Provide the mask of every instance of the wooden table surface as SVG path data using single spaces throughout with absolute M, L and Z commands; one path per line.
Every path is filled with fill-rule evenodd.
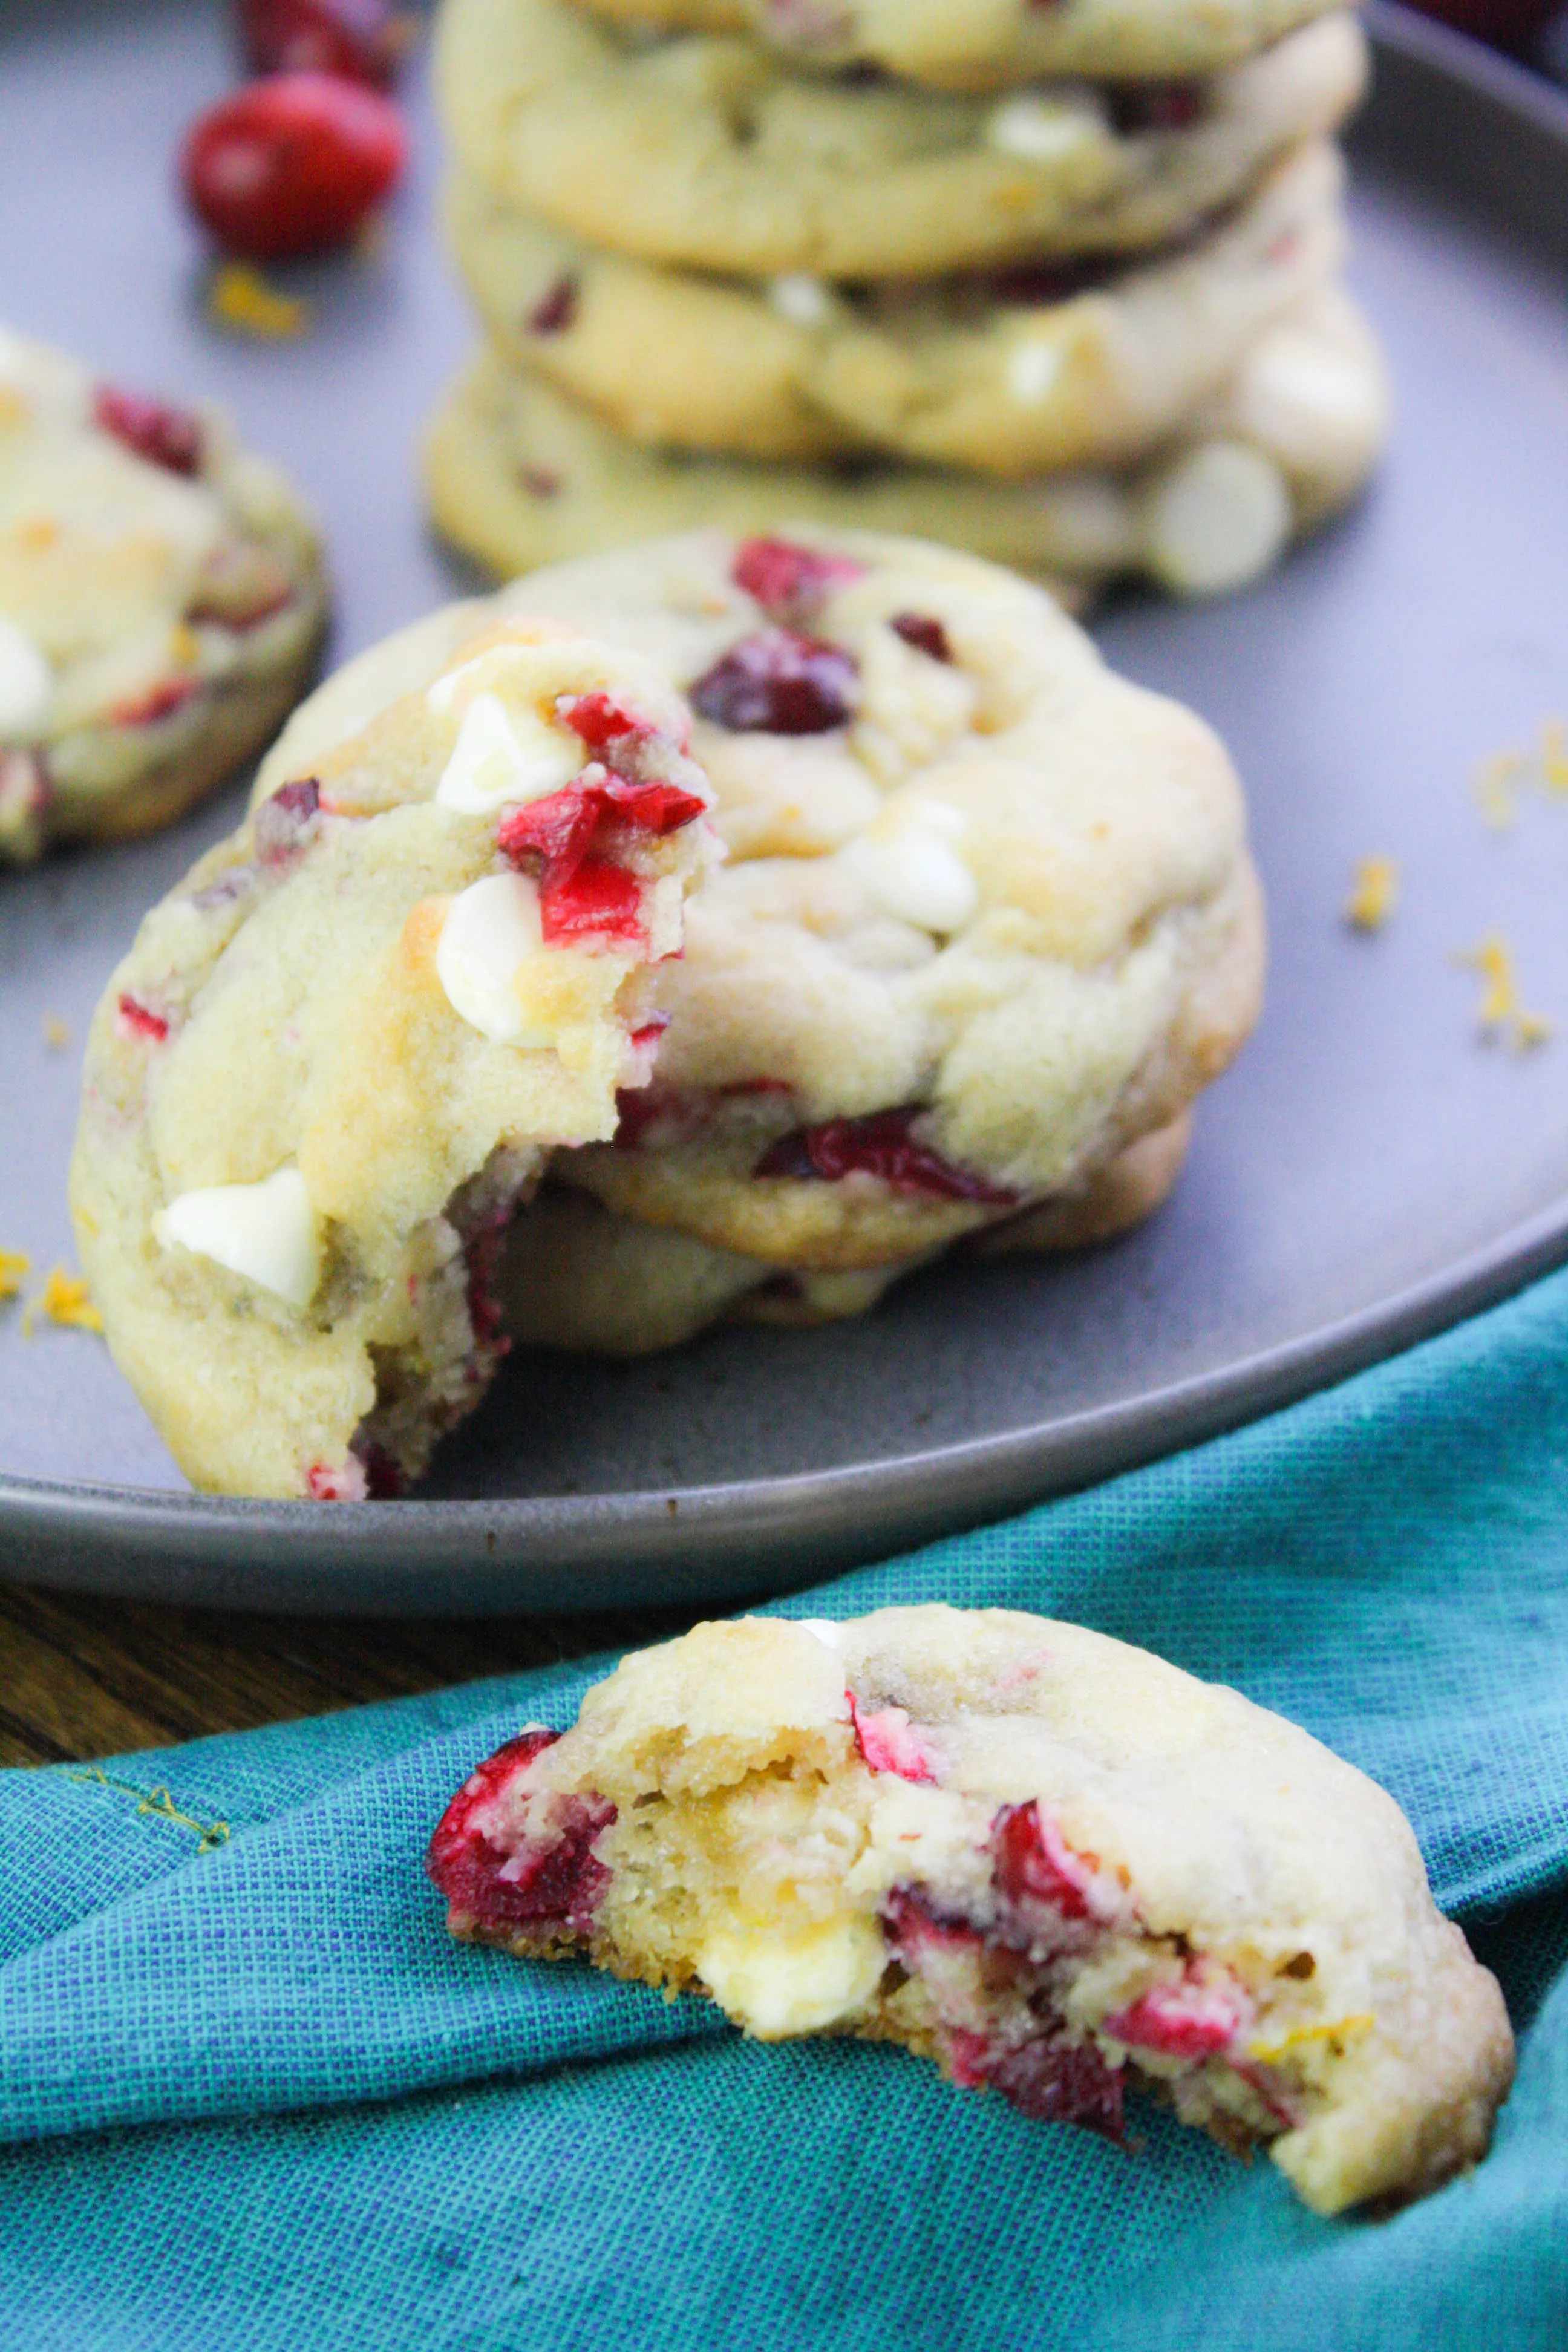
M 291 1618 L 107 1601 L 0 1584 L 0 1765 L 28 1765 L 89 1759 L 307 1716 L 558 1661 L 602 1648 L 635 1646 L 685 1629 L 692 1615 L 660 1612 L 455 1621 Z

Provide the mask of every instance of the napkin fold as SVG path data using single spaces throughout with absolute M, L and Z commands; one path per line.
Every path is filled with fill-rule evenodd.
M 1095 1490 L 789 1599 L 784 1612 L 827 1616 L 931 1597 L 1064 1615 L 1142 1644 L 1291 1717 L 1383 1782 L 1412 1818 L 1440 1901 L 1501 1975 L 1522 2040 L 1520 2079 L 1483 2168 L 1392 2221 L 1318 2221 L 1263 2160 L 1245 2168 L 1152 2108 L 1135 2113 L 1131 2150 L 1022 2120 L 995 2098 L 955 2092 L 902 2053 L 848 2043 L 750 2046 L 702 2004 L 449 1943 L 421 1858 L 432 1823 L 470 1766 L 528 1718 L 565 1725 L 605 1659 L 160 1752 L 0 1776 L 0 2336 L 21 2352 L 840 2352 L 982 2346 L 1221 2352 L 1558 2352 L 1568 2336 L 1568 1274 L 1391 1363 L 1248 1429 Z

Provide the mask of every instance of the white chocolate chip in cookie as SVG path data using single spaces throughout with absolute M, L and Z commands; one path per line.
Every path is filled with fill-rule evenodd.
M 1026 90 L 997 104 L 986 123 L 986 142 L 998 152 L 1034 163 L 1054 163 L 1077 150 L 1104 139 L 1107 129 L 1105 113 L 1099 100 L 1088 91 L 1065 99 L 1050 99 Z
M 51 700 L 54 681 L 50 665 L 34 640 L 14 623 L 0 616 L 0 736 L 14 738 L 28 735 L 42 724 Z
M 1024 406 L 1040 405 L 1052 394 L 1066 364 L 1066 352 L 1060 341 L 1035 334 L 1017 343 L 1008 357 L 1006 368 L 1007 389 L 1015 401 Z
M 768 289 L 769 299 L 778 314 L 795 325 L 811 330 L 826 324 L 837 309 L 835 299 L 821 279 L 805 273 L 787 273 L 771 280 Z
M 164 1248 L 177 1246 L 216 1262 L 298 1307 L 308 1307 L 320 1283 L 321 1251 L 320 1223 L 300 1170 L 285 1166 L 261 1182 L 202 1188 L 181 1194 L 153 1220 L 155 1237 Z
M 1279 467 L 1262 452 L 1239 442 L 1214 440 L 1178 458 L 1152 486 L 1146 509 L 1146 558 L 1150 570 L 1176 593 L 1201 596 L 1231 591 L 1261 575 L 1278 556 L 1290 534 L 1292 513 L 1289 493 Z
M 819 2031 L 862 2010 L 874 1995 L 889 1963 L 887 1947 L 875 1919 L 855 1913 L 783 1938 L 771 1927 L 754 1936 L 726 1929 L 710 1937 L 698 1956 L 700 1977 L 727 2014 L 762 2040 Z
M 881 913 L 942 936 L 956 932 L 973 919 L 979 904 L 978 884 L 956 847 L 967 829 L 963 813 L 946 802 L 922 801 L 910 809 L 890 808 L 871 828 L 847 845 L 841 857 Z
M 534 800 L 563 787 L 583 765 L 583 744 L 564 728 L 547 722 L 527 709 L 508 710 L 498 695 L 488 691 L 478 694 L 464 716 L 454 749 L 437 786 L 436 803 L 459 814 L 487 814 L 505 804 Z
M 447 998 L 460 1017 L 495 1043 L 547 1049 L 556 1042 L 553 1031 L 530 1027 L 516 982 L 543 945 L 537 890 L 526 876 L 510 873 L 488 876 L 460 893 L 448 908 L 436 952 L 436 971 Z

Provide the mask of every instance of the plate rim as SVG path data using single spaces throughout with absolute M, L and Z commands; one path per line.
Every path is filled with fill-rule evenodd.
M 1458 1326 L 1568 1261 L 1568 1188 L 1552 1204 L 1424 1279 L 1278 1345 L 1141 1395 L 994 1434 L 826 1469 L 700 1486 L 646 1486 L 584 1495 L 426 1499 L 336 1505 L 324 1524 L 319 1504 L 0 1475 L 0 1537 L 22 1578 L 61 1589 L 233 1606 L 246 1600 L 258 1568 L 267 1570 L 268 1605 L 325 1614 L 427 1612 L 434 1584 L 447 1615 L 648 1604 L 647 1572 L 662 1570 L 659 1601 L 732 1598 L 908 1549 L 1119 1475 L 1282 1409 Z M 1374 47 L 1527 121 L 1568 159 L 1568 96 L 1521 66 L 1391 0 L 1369 0 L 1366 16 Z

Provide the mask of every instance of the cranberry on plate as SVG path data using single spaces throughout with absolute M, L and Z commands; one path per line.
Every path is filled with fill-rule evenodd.
M 325 252 L 348 242 L 396 182 L 404 166 L 406 142 L 401 116 L 391 101 L 371 89 L 326 73 L 279 74 L 249 85 L 203 115 L 188 133 L 181 159 L 182 184 L 193 209 L 223 249 L 247 261 L 268 263 Z

